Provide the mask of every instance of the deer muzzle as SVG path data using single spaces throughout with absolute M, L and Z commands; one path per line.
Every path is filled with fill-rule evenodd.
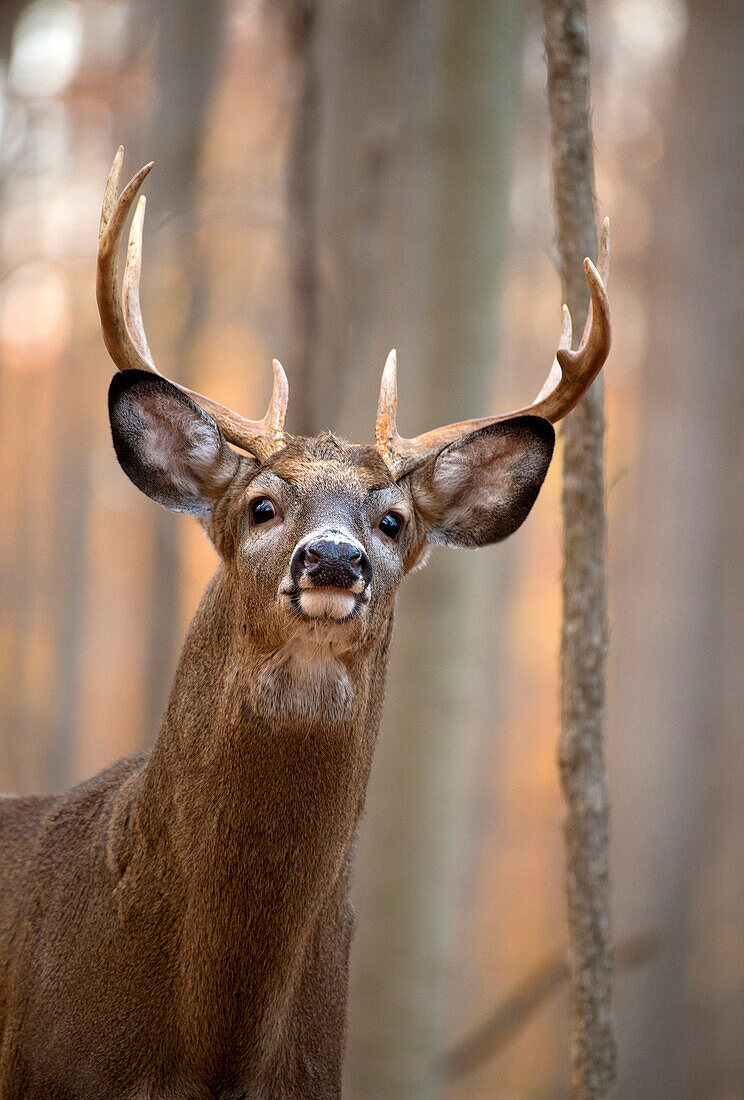
M 325 529 L 313 533 L 301 541 L 294 550 L 290 564 L 290 575 L 293 585 L 292 601 L 296 610 L 308 618 L 327 617 L 338 621 L 353 617 L 368 600 L 372 571 L 370 560 L 362 544 L 347 532 L 331 529 Z

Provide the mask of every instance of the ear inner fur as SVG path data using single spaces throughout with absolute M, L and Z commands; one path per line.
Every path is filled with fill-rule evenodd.
M 551 424 L 542 418 L 525 416 L 489 425 L 444 446 L 438 454 L 429 457 L 409 476 L 416 505 L 426 521 L 428 541 L 463 548 L 472 548 L 503 540 L 518 528 L 527 516 L 536 498 L 547 471 L 553 453 L 555 434 Z
M 129 370 L 113 377 L 109 392 L 109 405 L 113 442 L 120 464 L 135 485 L 152 498 L 170 509 L 200 515 L 208 515 L 236 472 L 239 462 L 237 454 L 227 445 L 216 422 L 189 397 L 165 379 L 145 372 Z

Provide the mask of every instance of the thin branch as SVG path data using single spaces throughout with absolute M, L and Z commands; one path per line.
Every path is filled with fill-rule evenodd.
M 607 623 L 605 577 L 604 414 L 602 384 L 599 378 L 566 422 L 564 432 L 564 470 L 562 500 L 564 525 L 563 618 L 561 654 L 561 728 L 559 763 L 565 806 L 566 879 L 570 952 L 571 1048 L 573 1093 L 576 1098 L 611 1096 L 616 1078 L 616 1043 L 612 1004 L 612 966 L 610 910 L 609 817 L 604 751 L 604 720 Z M 582 331 L 588 303 L 582 267 L 583 256 L 596 256 L 597 244 L 593 189 L 593 146 L 590 119 L 588 32 L 585 0 L 543 0 L 553 163 L 553 185 L 558 249 L 564 294 L 578 332 Z
M 441 1072 L 446 1079 L 455 1080 L 474 1071 L 497 1054 L 518 1035 L 550 997 L 569 980 L 569 962 L 567 954 L 557 954 L 540 963 L 495 1009 L 482 1025 L 444 1056 Z M 645 964 L 657 955 L 662 945 L 660 935 L 653 933 L 642 933 L 628 938 L 619 944 L 615 953 L 615 965 L 618 971 L 629 971 Z

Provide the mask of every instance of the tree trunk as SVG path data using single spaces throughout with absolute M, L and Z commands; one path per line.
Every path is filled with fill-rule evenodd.
M 316 188 L 321 290 L 318 305 L 318 363 L 334 365 L 334 400 L 345 397 L 339 427 L 353 438 L 371 439 L 381 371 L 390 346 L 399 347 L 402 430 L 416 432 L 491 408 L 490 381 L 496 350 L 497 271 L 504 246 L 512 122 L 519 84 L 522 3 L 463 5 L 444 0 L 426 6 L 410 0 L 353 1 L 323 8 L 316 38 L 316 64 L 323 75 Z M 346 1090 L 354 1099 L 431 1097 L 436 1090 L 446 1002 L 452 910 L 463 873 L 468 792 L 484 691 L 496 692 L 482 669 L 496 645 L 482 627 L 491 597 L 504 589 L 504 550 L 469 555 L 435 553 L 427 569 L 408 580 L 401 599 L 386 708 L 359 846 L 353 891 L 359 919 L 353 947 Z
M 174 289 L 186 293 L 187 304 L 167 357 L 173 365 L 172 375 L 181 385 L 190 385 L 192 339 L 200 327 L 204 301 L 203 271 L 198 258 L 194 206 L 201 146 L 224 36 L 225 0 L 212 0 L 207 5 L 200 0 L 160 0 L 153 10 L 159 20 L 155 76 L 156 106 L 147 149 L 137 164 L 154 157 L 158 163 L 147 184 L 151 229 L 166 224 L 167 232 L 160 234 L 159 253 L 170 261 L 169 267 L 184 283 Z M 181 572 L 180 529 L 171 515 L 160 509 L 153 511 L 153 563 L 142 741 L 150 744 L 160 728 L 182 641 L 182 625 L 179 605 Z M 145 279 L 149 279 L 152 269 L 145 264 Z M 159 329 L 156 317 L 152 329 Z
M 287 168 L 287 224 L 290 279 L 290 302 L 291 334 L 288 361 L 291 365 L 293 430 L 299 435 L 314 436 L 335 421 L 339 410 L 337 396 L 340 388 L 327 385 L 328 374 L 334 374 L 333 364 L 321 363 L 319 357 L 319 309 L 320 287 L 318 226 L 318 162 L 320 132 L 320 77 L 317 57 L 318 5 L 316 0 L 287 0 L 284 13 L 290 55 L 298 72 L 299 89 L 292 130 Z
M 663 933 L 665 948 L 658 962 L 635 983 L 631 1003 L 619 1005 L 620 1095 L 646 1100 L 669 1095 L 685 1100 L 739 1095 L 744 1077 L 744 946 L 742 928 L 744 905 L 744 794 L 742 584 L 742 437 L 744 317 L 740 302 L 744 260 L 744 116 L 721 105 L 741 103 L 744 92 L 744 6 L 733 0 L 712 7 L 701 0 L 690 0 L 686 44 L 677 71 L 653 106 L 664 137 L 664 156 L 652 170 L 650 196 L 653 230 L 645 256 L 630 274 L 639 287 L 649 332 L 641 376 L 640 441 L 635 488 L 626 508 L 629 527 L 620 551 L 614 630 L 617 644 L 610 764 L 617 781 L 614 871 L 618 921 L 652 923 Z
M 559 759 L 565 806 L 566 877 L 571 971 L 571 1057 L 574 1095 L 581 1098 L 610 1096 L 616 1077 L 616 1045 L 612 1004 L 612 971 L 610 918 L 609 811 L 605 770 L 604 719 L 607 622 L 605 579 L 604 420 L 601 376 L 565 422 L 562 506 L 564 523 L 563 617 L 561 652 L 561 731 Z M 553 153 L 553 184 L 562 289 L 579 334 L 583 329 L 588 309 L 588 295 L 582 264 L 584 256 L 597 256 L 593 187 L 593 146 L 590 122 L 588 34 L 585 0 L 543 0 L 548 72 L 548 95 Z

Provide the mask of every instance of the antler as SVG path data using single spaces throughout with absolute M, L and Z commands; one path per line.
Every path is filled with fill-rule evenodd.
M 609 219 L 604 220 L 599 247 L 598 270 L 588 258 L 583 261 L 591 299 L 584 332 L 579 348 L 571 351 L 572 325 L 569 309 L 564 305 L 560 342 L 548 378 L 534 401 L 524 408 L 498 416 L 481 418 L 448 425 L 410 439 L 400 437 L 396 427 L 397 391 L 397 360 L 395 350 L 391 351 L 383 373 L 376 424 L 376 447 L 393 472 L 399 476 L 420 457 L 432 452 L 468 433 L 501 421 L 524 415 L 541 416 L 555 423 L 573 409 L 599 372 L 607 358 L 611 344 L 611 323 L 609 302 L 605 288 L 609 274 Z
M 119 370 L 138 369 L 159 375 L 145 335 L 139 296 L 145 197 L 140 197 L 132 222 L 120 299 L 119 294 L 119 256 L 121 237 L 128 214 L 143 182 L 153 166 L 152 162 L 142 167 L 119 195 L 118 191 L 123 159 L 123 147 L 119 147 L 105 187 L 99 231 L 96 293 L 104 341 L 112 359 Z M 247 419 L 207 397 L 181 386 L 177 387 L 198 403 L 217 423 L 228 441 L 255 454 L 263 460 L 285 445 L 284 425 L 288 400 L 288 383 L 281 364 L 273 359 L 274 380 L 271 399 L 265 416 L 257 421 Z

